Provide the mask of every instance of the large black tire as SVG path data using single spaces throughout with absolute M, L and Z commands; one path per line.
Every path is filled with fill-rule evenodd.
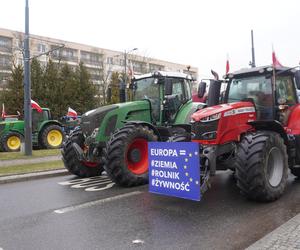
M 104 171 L 103 164 L 101 163 L 88 162 L 80 161 L 72 145 L 75 141 L 82 149 L 84 146 L 84 137 L 81 130 L 79 129 L 74 131 L 73 131 L 69 137 L 66 140 L 63 145 L 62 152 L 61 150 L 62 155 L 62 159 L 67 170 L 71 173 L 79 177 L 83 178 L 88 177 L 99 176 Z
M 107 143 L 106 152 L 106 160 L 105 169 L 109 177 L 118 185 L 126 187 L 129 187 L 147 184 L 149 180 L 148 175 L 148 152 L 147 141 L 157 141 L 157 137 L 154 133 L 152 129 L 141 125 L 128 124 L 114 133 Z
M 15 152 L 20 151 L 21 145 L 21 144 L 24 140 L 24 139 L 23 135 L 17 132 L 8 132 L 8 133 L 4 135 L 1 139 L 1 151 L 8 152 Z
M 268 202 L 266 201 L 273 201 L 277 199 L 283 194 L 287 184 L 288 168 L 288 159 L 286 147 L 283 140 L 279 134 L 269 131 L 259 131 L 246 134 L 238 145 L 235 164 L 236 171 L 237 185 L 246 197 L 252 200 Z
M 300 166 L 298 166 L 300 165 L 296 166 L 289 168 L 291 169 L 291 173 L 299 178 L 300 178 Z
M 62 147 L 65 136 L 65 135 L 62 129 L 59 125 L 54 124 L 46 126 L 41 132 L 40 137 L 40 143 L 42 147 L 42 148 L 49 149 L 57 149 Z

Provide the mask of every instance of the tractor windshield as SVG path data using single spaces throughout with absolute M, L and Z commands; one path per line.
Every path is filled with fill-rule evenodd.
M 134 97 L 134 101 L 146 99 L 154 99 L 159 100 L 159 85 L 156 83 L 154 78 L 143 78 L 145 79 L 136 80 L 135 82 Z
M 243 101 L 250 101 L 254 103 L 256 108 L 257 114 L 257 118 L 261 120 L 272 119 L 273 117 L 273 99 L 272 92 L 271 79 L 264 76 L 256 76 L 252 77 L 238 78 L 233 78 L 229 86 L 228 97 L 228 103 Z
M 134 101 L 141 100 L 149 100 L 151 104 L 152 114 L 152 118 L 156 121 L 160 120 L 159 119 L 160 109 L 160 97 L 159 84 L 157 84 L 157 79 L 152 77 L 150 78 L 146 78 L 138 80 L 135 81 L 134 86 L 134 92 L 133 99 Z

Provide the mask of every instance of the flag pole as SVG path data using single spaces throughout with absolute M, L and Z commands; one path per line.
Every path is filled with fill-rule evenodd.
M 252 68 L 256 67 L 255 60 L 255 56 L 254 43 L 254 39 L 253 30 L 251 30 L 251 37 L 252 51 L 251 49 L 252 53 L 252 59 L 251 66 Z

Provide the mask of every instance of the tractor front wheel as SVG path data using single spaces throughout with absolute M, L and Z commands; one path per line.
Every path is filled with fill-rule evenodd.
M 109 177 L 117 184 L 121 186 L 129 187 L 147 184 L 148 182 L 148 141 L 157 141 L 157 137 L 154 133 L 152 129 L 142 125 L 138 125 L 128 124 L 113 134 L 107 144 L 106 151 L 106 160 L 105 169 Z
M 42 147 L 48 149 L 56 149 L 61 147 L 65 136 L 64 137 L 64 133 L 61 127 L 58 125 L 53 124 L 48 126 L 43 130 L 40 138 L 41 140 Z
M 4 152 L 16 152 L 20 150 L 21 146 L 21 142 L 22 142 L 24 138 L 22 137 L 24 136 L 17 132 L 10 132 L 3 136 L 3 137 L 1 140 L 1 147 Z
M 256 132 L 250 133 L 244 136 L 238 146 L 235 164 L 237 184 L 243 194 L 250 199 L 258 201 L 273 201 L 279 198 L 283 193 L 287 185 L 288 167 L 288 159 L 286 147 L 282 138 L 278 133 L 267 131 L 258 131 Z
M 101 163 L 84 161 L 80 161 L 72 144 L 77 143 L 83 150 L 84 148 L 84 137 L 81 130 L 77 129 L 77 130 L 73 131 L 63 145 L 62 152 L 61 150 L 62 156 L 62 158 L 65 166 L 69 172 L 82 178 L 88 177 L 99 176 L 104 171 L 103 167 Z

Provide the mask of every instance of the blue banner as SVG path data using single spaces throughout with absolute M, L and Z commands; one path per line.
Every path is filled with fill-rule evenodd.
M 178 197 L 193 200 L 200 201 L 201 196 L 200 187 L 200 168 L 199 147 L 199 143 L 187 142 L 148 142 L 148 149 L 149 171 L 149 192 L 165 195 Z

